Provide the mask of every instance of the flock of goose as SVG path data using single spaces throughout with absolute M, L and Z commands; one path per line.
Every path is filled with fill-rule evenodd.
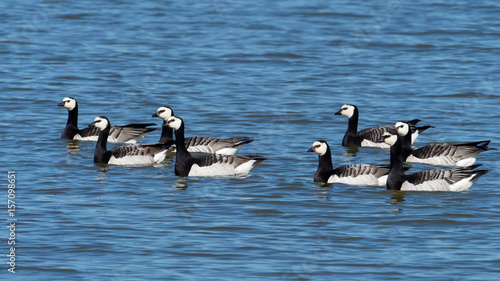
M 163 119 L 162 132 L 159 143 L 143 144 L 136 143 L 155 129 L 147 128 L 155 123 L 141 124 L 131 124 L 123 126 L 112 126 L 108 118 L 104 116 L 98 116 L 88 127 L 81 130 L 78 127 L 78 104 L 75 98 L 66 97 L 58 105 L 64 107 L 68 110 L 68 121 L 60 138 L 69 139 L 97 141 L 94 153 L 94 162 L 101 164 L 128 165 L 148 165 L 162 162 L 168 152 L 176 152 L 175 169 L 175 174 L 179 176 L 232 176 L 247 175 L 254 166 L 265 161 L 264 157 L 249 155 L 245 156 L 235 155 L 242 146 L 254 140 L 248 137 L 231 138 L 225 139 L 201 136 L 184 138 L 184 121 L 175 115 L 170 107 L 161 107 L 151 116 Z M 108 151 L 107 142 L 127 144 L 114 147 Z M 193 157 L 190 153 L 205 153 L 201 156 Z M 174 138 L 173 129 L 176 133 Z
M 375 127 L 357 131 L 359 112 L 355 105 L 345 104 L 335 115 L 345 115 L 349 120 L 348 127 L 342 142 L 342 146 L 368 146 L 390 149 L 390 165 L 352 164 L 333 168 L 330 146 L 323 140 L 316 141 L 308 151 L 317 153 L 319 157 L 318 168 L 314 177 L 315 182 L 361 185 L 384 186 L 391 190 L 454 191 L 463 191 L 469 189 L 473 182 L 488 171 L 475 169 L 481 165 L 474 165 L 477 155 L 481 152 L 493 149 L 488 147 L 489 141 L 484 141 L 458 144 L 446 143 L 433 143 L 417 149 L 411 148 L 419 134 L 432 126 L 417 127 L 418 119 L 398 122 L 393 126 Z M 170 107 L 161 107 L 151 116 L 163 119 L 161 138 L 158 143 L 140 144 L 137 143 L 155 128 L 148 128 L 155 124 L 151 123 L 120 126 L 112 125 L 107 117 L 99 116 L 85 129 L 78 129 L 78 104 L 75 98 L 66 97 L 58 105 L 68 109 L 68 121 L 60 138 L 69 139 L 97 141 L 94 153 L 94 162 L 101 164 L 128 165 L 148 165 L 162 162 L 168 153 L 176 152 L 175 165 L 175 175 L 180 176 L 232 176 L 247 175 L 254 166 L 265 161 L 264 157 L 253 155 L 235 155 L 243 145 L 252 142 L 252 138 L 246 137 L 230 138 L 224 139 L 204 136 L 184 137 L 185 124 L 182 118 L 176 116 Z M 421 163 L 444 166 L 456 166 L 450 169 L 427 170 L 409 174 L 404 174 L 409 168 L 404 163 Z M 116 143 L 126 143 L 107 150 L 107 142 Z M 191 153 L 204 153 L 195 157 Z
M 421 132 L 432 126 L 415 127 L 420 120 L 402 121 L 396 123 L 394 127 L 390 126 L 369 128 L 357 131 L 359 111 L 355 105 L 346 104 L 335 114 L 345 116 L 350 120 L 342 144 L 344 146 L 366 146 L 384 148 L 390 148 L 390 165 L 359 164 L 345 165 L 333 169 L 330 146 L 323 140 L 316 141 L 308 151 L 317 153 L 320 161 L 313 181 L 327 183 L 340 183 L 356 185 L 386 186 L 388 190 L 427 191 L 467 191 L 479 177 L 487 173 L 487 170 L 475 170 L 481 165 L 474 165 L 477 155 L 481 152 L 494 149 L 488 147 L 490 140 L 458 144 L 448 143 L 433 143 L 417 149 L 412 149 L 412 144 Z M 405 163 L 419 163 L 443 166 L 452 166 L 454 168 L 426 170 L 408 174 L 404 172 L 410 168 Z

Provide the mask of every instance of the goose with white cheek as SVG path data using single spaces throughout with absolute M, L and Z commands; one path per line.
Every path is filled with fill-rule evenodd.
M 349 123 L 341 145 L 350 147 L 355 146 L 371 147 L 384 148 L 388 149 L 389 147 L 387 144 L 378 142 L 378 141 L 384 132 L 394 127 L 391 126 L 383 126 L 367 128 L 357 132 L 358 127 L 359 109 L 354 105 L 348 104 L 344 104 L 339 111 L 334 114 L 337 115 L 342 115 L 348 117 Z M 416 124 L 421 120 L 415 119 L 407 122 L 410 124 L 411 131 L 412 143 L 416 140 L 420 133 L 431 127 L 429 124 L 421 127 L 416 127 Z
M 97 141 L 99 133 L 98 129 L 94 127 L 89 127 L 82 129 L 78 129 L 78 104 L 75 98 L 70 97 L 66 97 L 57 105 L 68 109 L 68 118 L 66 126 L 61 135 L 61 138 L 66 139 L 71 139 L 87 141 Z M 146 136 L 150 132 L 156 130 L 155 128 L 146 128 L 156 124 L 152 123 L 148 123 L 146 124 L 131 124 L 123 126 L 111 126 L 110 132 L 108 137 L 108 141 L 114 143 L 136 143 Z
M 169 146 L 164 144 L 134 144 L 117 146 L 107 151 L 107 141 L 111 126 L 109 119 L 103 116 L 98 116 L 94 120 L 89 126 L 99 130 L 99 134 L 94 155 L 94 162 L 101 164 L 128 165 L 149 165 L 162 162 L 165 158 Z
M 314 182 L 331 183 L 341 183 L 350 185 L 367 186 L 385 186 L 386 184 L 387 176 L 389 172 L 389 165 L 357 164 L 346 165 L 338 167 L 334 169 L 332 164 L 331 151 L 329 146 L 325 140 L 319 140 L 314 142 L 312 146 L 307 152 L 316 152 L 319 156 L 319 161 L 318 168 L 314 177 Z
M 212 153 L 230 155 L 235 155 L 244 145 L 253 141 L 253 139 L 248 137 L 222 138 L 209 137 L 205 136 L 197 136 L 193 137 L 189 137 L 185 138 L 185 146 L 190 153 Z M 158 117 L 164 120 L 163 123 L 162 133 L 159 143 L 174 143 L 173 130 L 166 125 L 167 120 L 174 115 L 173 111 L 170 107 L 164 106 L 159 108 L 151 117 Z M 175 147 L 169 151 L 175 152 Z
M 411 145 L 410 126 L 407 122 L 396 122 L 395 127 L 402 140 L 402 155 L 406 162 L 415 163 L 421 163 L 433 165 L 466 167 L 474 164 L 479 153 L 489 150 L 495 150 L 495 148 L 488 147 L 490 140 L 457 144 L 449 143 L 435 143 L 424 146 L 414 150 Z
M 207 177 L 214 176 L 242 176 L 247 175 L 254 166 L 265 161 L 265 158 L 258 156 L 241 156 L 214 154 L 205 155 L 198 157 L 193 157 L 188 151 L 185 146 L 184 131 L 184 122 L 180 117 L 172 116 L 167 121 L 167 125 L 171 128 L 175 130 L 176 150 L 177 148 L 175 163 L 175 174 L 182 177 L 191 176 L 203 176 Z
M 478 178 L 487 173 L 487 170 L 475 170 L 479 165 L 443 170 L 426 170 L 410 174 L 405 174 L 403 167 L 402 142 L 401 138 L 395 129 L 385 133 L 380 140 L 391 146 L 390 153 L 390 169 L 387 181 L 387 189 L 392 190 L 415 191 L 467 191 Z

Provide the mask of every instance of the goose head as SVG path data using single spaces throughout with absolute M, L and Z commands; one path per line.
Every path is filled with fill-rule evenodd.
M 410 127 L 408 123 L 399 121 L 395 125 L 395 129 L 396 129 L 399 136 L 403 137 L 407 135 L 410 131 Z
M 168 126 L 172 129 L 177 130 L 182 127 L 183 121 L 181 118 L 175 116 L 171 116 L 173 117 L 168 118 L 167 122 L 167 126 Z
M 354 105 L 348 104 L 344 104 L 339 111 L 334 114 L 337 115 L 342 115 L 348 117 L 346 118 L 351 118 L 355 113 L 357 111 L 357 107 Z
M 94 119 L 94 121 L 88 126 L 91 127 L 95 127 L 102 131 L 108 127 L 110 127 L 110 123 L 108 118 L 103 116 L 99 116 Z
M 72 111 L 77 105 L 77 100 L 71 97 L 66 97 L 57 105 L 63 107 L 67 109 L 69 110 L 67 111 Z
M 380 139 L 377 141 L 380 143 L 385 143 L 389 145 L 390 146 L 392 146 L 397 142 L 398 138 L 398 133 L 395 129 L 391 129 L 391 130 L 384 132 L 384 133 Z
M 322 156 L 326 154 L 328 150 L 328 145 L 326 141 L 322 140 L 317 140 L 319 141 L 315 141 L 312 146 L 307 152 L 314 152 L 318 154 L 320 156 Z
M 161 106 L 163 107 L 159 107 L 156 112 L 151 116 L 154 117 L 158 117 L 166 121 L 171 117 L 174 116 L 173 110 L 170 107 L 166 106 Z

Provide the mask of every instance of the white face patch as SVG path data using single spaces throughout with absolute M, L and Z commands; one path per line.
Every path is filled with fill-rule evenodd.
M 168 126 L 173 129 L 176 130 L 177 130 L 181 127 L 182 123 L 182 120 L 180 118 L 173 116 L 172 115 L 167 121 Z
M 317 141 L 313 143 L 312 147 L 314 152 L 318 154 L 319 156 L 323 156 L 327 151 L 327 147 L 326 143 L 320 142 L 321 141 Z
M 397 139 L 397 135 L 391 134 L 387 132 L 385 133 L 384 133 L 383 137 L 385 138 L 384 141 L 386 143 L 391 146 L 392 146 L 396 143 Z
M 96 117 L 93 122 L 94 126 L 101 130 L 103 130 L 107 127 L 109 122 L 105 119 L 100 117 Z
M 397 131 L 400 136 L 405 136 L 409 133 L 410 129 L 408 124 L 403 122 L 397 122 L 395 125 L 395 127 Z
M 65 97 L 62 101 L 64 107 L 70 111 L 74 109 L 76 106 L 76 100 L 72 98 L 68 97 Z
M 341 115 L 348 117 L 346 118 L 351 118 L 354 114 L 354 112 L 355 108 L 351 105 L 345 104 L 341 107 Z
M 159 117 L 166 121 L 171 117 L 172 117 L 173 113 L 171 109 L 167 107 L 160 107 L 159 109 L 158 107 L 157 113 L 158 117 Z

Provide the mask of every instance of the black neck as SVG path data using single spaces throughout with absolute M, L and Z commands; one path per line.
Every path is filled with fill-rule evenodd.
M 184 128 L 184 124 L 183 122 L 179 128 L 180 129 L 175 130 L 176 152 L 177 154 L 181 153 L 182 154 L 191 156 L 189 152 L 187 150 L 185 146 Z
M 77 128 L 78 126 L 78 105 L 76 105 L 74 109 L 70 111 L 68 111 L 68 115 L 67 126 L 69 125 L 73 126 Z
M 400 190 L 401 186 L 404 181 L 404 170 L 403 163 L 404 161 L 402 155 L 402 139 L 398 136 L 395 144 L 391 146 L 390 151 L 390 169 L 387 181 L 387 188 L 391 190 Z
M 105 128 L 106 129 L 100 131 L 96 145 L 96 148 L 94 154 L 94 162 L 97 163 L 108 163 L 109 159 L 111 155 L 109 151 L 107 149 L 107 139 L 109 135 L 110 130 L 110 126 L 109 126 Z
M 328 147 L 326 152 L 324 155 L 320 156 L 319 157 L 319 167 L 323 169 L 329 170 L 333 170 L 333 166 L 332 162 L 331 151 L 329 147 Z
M 169 128 L 166 121 L 163 121 L 161 137 L 159 141 L 159 143 L 168 143 L 173 141 L 173 129 Z
M 332 159 L 331 155 L 331 151 L 329 147 L 327 147 L 327 150 L 325 154 L 321 156 L 319 156 L 319 161 L 318 168 L 316 172 L 314 180 L 316 181 L 314 182 L 327 182 L 329 177 L 331 176 L 333 169 Z
M 352 117 L 348 119 L 349 121 L 347 132 L 356 134 L 357 132 L 358 123 L 359 113 L 357 109 L 354 109 L 354 112 Z
M 401 137 L 401 151 L 402 159 L 405 160 L 412 152 L 413 151 L 411 145 L 411 132 L 408 132 L 405 136 Z
M 188 176 L 190 169 L 194 162 L 194 159 L 188 151 L 185 146 L 184 129 L 184 123 L 182 123 L 179 129 L 175 130 L 176 155 L 175 166 L 175 174 L 178 176 Z
M 66 126 L 63 132 L 62 133 L 61 138 L 68 139 L 73 139 L 74 136 L 79 133 L 78 124 L 78 105 L 76 105 L 74 109 L 70 111 L 68 111 L 68 117 Z
M 361 145 L 360 141 L 357 136 L 358 118 L 359 114 L 357 110 L 358 109 L 355 109 L 353 115 L 348 120 L 348 126 L 345 134 L 343 140 L 342 145 L 345 146 L 350 146 Z

